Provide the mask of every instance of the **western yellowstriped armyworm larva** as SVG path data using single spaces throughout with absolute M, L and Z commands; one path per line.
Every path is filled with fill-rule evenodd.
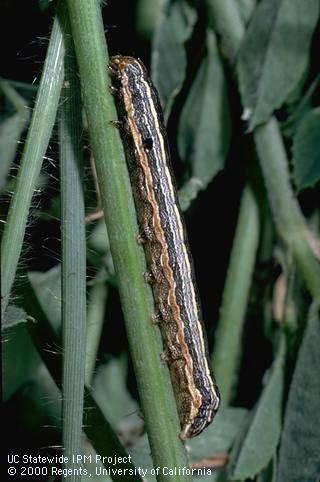
M 138 220 L 142 232 L 140 237 L 145 249 L 155 301 L 158 311 L 157 317 L 161 323 L 162 332 L 166 351 L 166 359 L 169 366 L 175 393 L 181 425 L 180 439 L 184 440 L 197 435 L 212 421 L 220 402 L 220 396 L 208 362 L 207 347 L 195 280 L 193 265 L 187 242 L 185 226 L 180 211 L 175 183 L 171 167 L 168 142 L 158 95 L 141 61 L 131 57 L 116 56 L 111 58 L 110 66 L 116 91 L 117 107 L 130 175 L 133 188 Z

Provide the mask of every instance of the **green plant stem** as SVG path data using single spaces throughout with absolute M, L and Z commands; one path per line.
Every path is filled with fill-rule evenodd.
M 239 361 L 241 356 L 242 336 L 246 309 L 248 301 L 249 292 L 259 239 L 260 228 L 258 202 L 249 184 L 244 190 L 240 206 L 239 216 L 236 229 L 223 296 L 220 316 L 217 329 L 213 353 L 214 365 L 214 370 L 221 395 L 222 403 L 227 406 L 232 399 L 236 384 Z
M 37 96 L 17 178 L 16 190 L 11 203 L 1 245 L 2 263 L 1 272 L 3 301 L 2 306 L 4 312 L 7 305 L 14 280 L 23 242 L 31 202 L 39 175 L 42 163 L 50 138 L 56 115 L 63 79 L 64 46 L 62 33 L 65 20 L 64 16 L 58 12 L 55 18 Z
M 270 205 L 277 232 L 291 250 L 304 277 L 307 287 L 314 298 L 320 298 L 320 267 L 309 246 L 305 236 L 306 228 L 305 222 L 293 192 L 290 181 L 288 162 L 282 138 L 276 119 L 272 117 L 268 122 L 256 128 L 253 134 L 266 187 Z M 223 2 L 219 0 L 208 0 L 208 11 L 215 19 L 218 30 L 223 39 L 238 39 L 238 43 L 232 42 L 232 48 L 228 54 L 230 63 L 233 63 L 240 45 L 244 32 L 240 35 L 238 18 L 235 14 L 235 5 L 233 1 Z
M 167 368 L 160 361 L 161 343 L 159 329 L 151 324 L 151 318 L 154 308 L 150 289 L 144 281 L 145 262 L 142 249 L 138 245 L 136 239 L 138 231 L 131 189 L 119 134 L 110 121 L 116 119 L 116 113 L 111 95 L 108 88 L 110 81 L 107 74 L 107 67 L 108 58 L 100 9 L 96 0 L 67 0 L 80 73 L 83 97 L 88 123 L 92 148 L 96 165 L 101 194 L 101 203 L 104 211 L 118 284 L 131 352 L 150 443 L 153 459 L 155 466 L 183 467 L 188 465 L 185 449 L 178 437 L 180 426 Z M 185 476 L 166 477 L 162 474 L 158 480 L 187 480 Z
M 63 468 L 67 470 L 66 482 L 81 481 L 81 472 L 74 470 L 79 464 L 73 462 L 72 454 L 81 454 L 83 450 L 82 437 L 82 426 L 86 352 L 86 241 L 83 181 L 83 160 L 81 136 L 82 132 L 82 115 L 80 85 L 77 73 L 75 56 L 69 23 L 65 27 L 65 72 L 59 123 L 59 136 L 61 191 L 61 213 L 62 259 L 61 284 L 62 292 L 62 331 L 63 353 L 62 398 L 62 439 L 65 458 Z

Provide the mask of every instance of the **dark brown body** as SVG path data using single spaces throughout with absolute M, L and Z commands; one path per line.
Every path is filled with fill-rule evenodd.
M 147 262 L 153 279 L 152 283 L 155 301 L 158 309 L 166 351 L 166 358 L 170 368 L 182 429 L 180 437 L 186 439 L 199 434 L 211 421 L 219 406 L 220 396 L 208 363 L 207 348 L 194 276 L 193 265 L 187 244 L 185 229 L 178 203 L 176 187 L 172 173 L 167 139 L 160 105 L 157 94 L 141 62 L 131 57 L 116 56 L 111 59 L 110 66 L 114 76 L 114 85 L 118 92 L 118 112 L 123 125 L 122 133 L 134 194 L 138 219 L 142 232 Z

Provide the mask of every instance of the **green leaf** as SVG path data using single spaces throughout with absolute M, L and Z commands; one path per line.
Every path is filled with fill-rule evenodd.
M 178 139 L 178 147 L 181 158 L 190 165 L 191 175 L 201 180 L 203 190 L 218 172 L 223 169 L 230 142 L 230 115 L 226 89 L 226 85 L 222 63 L 219 56 L 214 35 L 210 30 L 207 34 L 207 54 L 200 67 L 182 111 L 179 124 Z
M 101 335 L 105 316 L 105 307 L 108 294 L 108 289 L 105 283 L 98 281 L 100 273 L 91 281 L 93 281 L 88 299 L 87 310 L 87 319 L 86 342 L 86 375 L 85 377 L 87 386 L 91 386 L 93 376 L 96 363 L 98 350 L 101 339 Z
M 299 192 L 300 191 L 308 187 L 312 187 L 320 180 L 320 108 L 316 108 L 305 115 L 299 126 L 294 139 L 293 148 L 293 170 L 294 180 Z
M 92 386 L 93 393 L 101 409 L 105 416 L 110 422 L 114 428 L 121 429 L 122 432 L 129 432 L 131 427 L 141 427 L 142 420 L 139 416 L 139 411 L 137 402 L 132 398 L 128 391 L 126 386 L 127 368 L 127 360 L 123 357 L 119 358 L 115 358 L 104 364 L 99 367 Z
M 23 124 L 21 127 L 21 119 L 19 114 L 15 114 L 2 121 L 0 128 L 0 150 L 1 154 L 0 171 L 0 189 L 3 190 L 6 184 L 7 179 L 10 168 L 16 154 L 18 146 L 18 140 L 20 139 L 22 131 L 24 127 Z
M 27 316 L 23 309 L 10 304 L 5 312 L 2 330 L 2 348 L 3 352 L 2 356 L 3 366 L 5 369 L 3 373 L 3 399 L 7 400 L 25 383 L 33 376 L 35 368 L 39 366 L 40 360 L 38 355 L 30 339 L 26 326 Z
M 8 102 L 10 106 L 14 108 L 15 112 L 1 121 L 0 128 L 0 151 L 1 155 L 0 160 L 0 191 L 4 188 L 10 168 L 14 160 L 18 146 L 18 142 L 29 120 L 29 112 L 26 103 L 27 101 L 19 95 L 15 89 L 7 81 L 0 79 L 0 91 Z
M 279 350 L 264 388 L 255 410 L 248 430 L 243 440 L 231 470 L 231 480 L 239 480 L 243 481 L 248 478 L 252 478 L 268 465 L 275 453 L 278 443 L 281 431 L 282 393 L 283 393 L 284 375 L 285 343 L 285 339 L 281 338 Z
M 168 14 L 163 16 L 162 21 L 158 24 L 154 34 L 152 51 L 151 76 L 157 88 L 164 112 L 165 119 L 168 119 L 172 105 L 183 84 L 185 78 L 187 62 L 185 49 L 184 45 L 191 36 L 196 19 L 196 11 L 183 2 L 176 2 L 170 8 Z
M 283 433 L 281 439 L 277 480 L 279 482 L 287 481 L 294 482 L 307 482 L 319 480 L 320 468 L 320 418 L 319 405 L 320 383 L 319 371 L 320 367 L 320 330 L 319 307 L 315 302 L 311 307 L 308 322 L 296 364 L 291 384 L 286 408 Z
M 42 309 L 48 319 L 57 333 L 60 331 L 61 321 L 61 266 L 58 265 L 44 273 L 40 272 L 29 272 L 28 277 L 31 285 Z
M 137 442 L 131 447 L 129 447 L 129 452 L 132 457 L 134 465 L 137 467 L 142 467 L 143 469 L 148 471 L 148 481 L 152 482 L 156 482 L 156 478 L 155 475 L 151 474 L 151 471 L 154 467 L 151 456 L 151 452 L 147 434 L 145 434 L 137 440 Z
M 195 177 L 190 177 L 179 190 L 179 203 L 182 211 L 186 211 L 192 202 L 197 196 L 199 192 L 205 188 L 204 184 L 202 182 L 199 178 Z
M 244 110 L 244 118 L 249 121 L 249 128 L 253 129 L 257 125 L 267 121 L 275 109 L 280 108 L 288 96 L 295 88 L 307 68 L 309 56 L 309 48 L 312 35 L 318 19 L 319 11 L 319 0 L 311 0 L 262 0 L 256 9 L 255 13 L 240 50 L 237 68 Z
M 238 6 L 240 13 L 242 19 L 245 25 L 247 25 L 251 18 L 255 8 L 256 8 L 256 0 L 237 0 Z
M 14 326 L 20 323 L 25 323 L 27 320 L 27 315 L 23 309 L 14 305 L 9 305 L 6 310 L 4 314 L 4 318 L 2 326 L 3 330 L 4 329 Z
M 110 247 L 109 238 L 106 226 L 104 219 L 101 219 L 95 226 L 90 234 L 90 236 L 88 240 L 89 244 L 93 249 L 103 253 L 110 251 Z
M 61 89 L 63 81 L 63 67 L 64 51 L 63 30 L 67 17 L 63 13 L 59 3 L 52 30 L 37 96 L 23 152 L 17 177 L 16 189 L 11 202 L 3 233 L 1 245 L 2 260 L 1 273 L 2 278 L 3 312 L 8 303 L 24 239 L 32 199 L 43 161 L 51 135 L 59 103 Z
M 293 108 L 289 106 L 292 113 L 290 114 L 288 118 L 285 122 L 281 124 L 281 128 L 284 135 L 288 137 L 293 138 L 296 133 L 299 126 L 304 117 L 313 107 L 312 102 L 312 98 L 314 94 L 319 87 L 320 81 L 320 75 L 318 75 L 312 83 L 306 92 L 303 96 L 299 95 L 299 97 Z
M 94 264 L 99 270 L 101 275 L 100 279 L 102 279 L 102 271 L 103 269 L 105 279 L 114 284 L 116 284 L 114 267 L 110 247 L 109 238 L 106 226 L 104 219 L 101 219 L 92 230 L 88 239 L 88 258 L 92 264 Z
M 240 429 L 247 414 L 247 410 L 239 407 L 226 407 L 219 410 L 212 423 L 197 437 L 188 441 L 187 444 L 190 461 L 192 463 L 219 453 L 228 452 L 237 434 Z

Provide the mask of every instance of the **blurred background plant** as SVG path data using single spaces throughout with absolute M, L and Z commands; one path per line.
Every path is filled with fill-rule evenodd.
M 108 87 L 104 28 L 110 54 L 132 55 L 143 59 L 159 92 L 165 116 L 182 209 L 185 214 L 214 370 L 224 403 L 212 425 L 186 446 L 191 466 L 214 468 L 214 473 L 200 480 L 312 481 L 319 479 L 320 416 L 319 411 L 320 328 L 319 321 L 320 278 L 319 207 L 320 148 L 319 73 L 316 53 L 319 42 L 319 2 L 315 0 L 246 0 L 168 1 L 109 2 L 100 9 L 95 0 L 69 0 L 57 6 L 46 0 L 28 6 L 6 1 L 2 6 L 1 21 L 17 32 L 9 41 L 2 37 L 8 56 L 1 81 L 0 175 L 2 223 L 3 387 L 7 430 L 17 435 L 6 440 L 8 454 L 62 454 L 74 453 L 133 456 L 131 468 L 188 463 L 186 452 L 176 437 L 178 423 L 166 368 L 160 364 L 161 342 L 157 328 L 149 324 L 153 300 L 141 277 L 145 260 L 135 241 L 136 226 L 121 142 L 108 121 L 116 116 Z M 36 475 L 42 480 L 53 480 L 45 469 Z M 172 480 L 185 480 L 187 476 L 172 476 Z

